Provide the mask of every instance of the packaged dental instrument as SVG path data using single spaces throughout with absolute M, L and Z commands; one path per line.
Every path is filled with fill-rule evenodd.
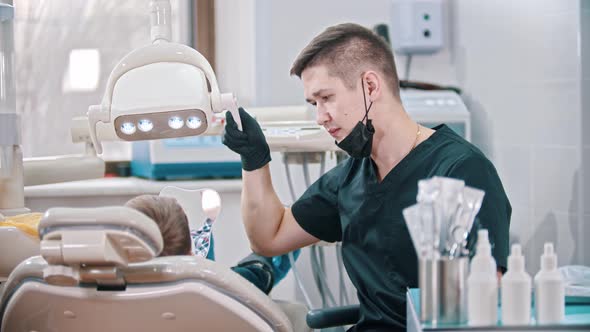
M 492 326 L 497 324 L 498 286 L 496 267 L 496 263 L 491 254 L 491 247 L 488 236 L 488 231 L 484 229 L 478 231 L 476 254 L 471 262 L 470 273 L 467 282 L 468 324 L 471 326 Z
M 508 259 L 508 269 L 501 281 L 501 310 L 502 324 L 511 326 L 522 325 L 529 325 L 531 316 L 531 277 L 525 270 L 525 261 L 520 244 L 512 245 L 511 253 Z
M 410 236 L 415 248 L 418 258 L 423 258 L 427 256 L 427 243 L 424 239 L 426 234 L 423 230 L 420 220 L 421 208 L 420 206 L 416 204 L 407 208 L 403 210 L 403 214 Z
M 447 230 L 448 231 L 446 243 L 443 251 L 451 257 L 468 256 L 467 244 L 467 240 L 469 233 L 473 226 L 475 218 L 481 207 L 485 193 L 481 190 L 469 187 L 464 187 L 460 196 L 460 204 L 457 208 Z
M 590 267 L 579 265 L 571 265 L 567 266 L 563 266 L 558 268 L 564 280 L 565 288 L 566 303 L 571 303 L 590 304 Z
M 461 202 L 460 193 L 465 186 L 464 181 L 455 179 L 440 177 L 434 177 L 429 179 L 419 181 L 417 200 L 420 211 L 419 213 L 424 234 L 424 237 L 431 238 L 430 247 L 426 250 L 428 256 L 444 254 L 444 250 L 440 250 L 446 245 L 447 230 L 452 221 Z
M 409 231 L 419 236 L 411 236 L 419 256 L 431 258 L 437 256 L 459 257 L 468 255 L 467 246 L 467 237 L 472 228 L 475 218 L 481 207 L 485 193 L 481 190 L 465 186 L 464 181 L 450 178 L 434 177 L 429 179 L 418 181 L 418 187 L 417 204 L 407 208 L 404 212 L 404 217 Z
M 535 288 L 535 317 L 538 324 L 547 324 L 558 323 L 564 319 L 565 311 L 565 297 L 564 282 L 560 273 L 557 269 L 557 257 L 554 251 L 553 243 L 545 243 L 544 248 L 544 252 L 541 257 L 541 269 L 535 276 L 534 280 Z

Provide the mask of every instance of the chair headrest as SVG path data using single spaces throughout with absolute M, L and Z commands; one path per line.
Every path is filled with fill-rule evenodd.
M 70 282 L 77 283 L 80 279 L 77 273 L 80 268 L 90 269 L 94 267 L 111 268 L 126 266 L 131 263 L 148 261 L 159 254 L 163 248 L 163 240 L 158 227 L 153 220 L 132 208 L 117 206 L 94 208 L 51 208 L 44 215 L 39 225 L 39 235 L 41 239 L 41 256 L 52 266 L 48 270 L 45 278 L 49 283 L 51 276 L 62 278 L 66 276 Z

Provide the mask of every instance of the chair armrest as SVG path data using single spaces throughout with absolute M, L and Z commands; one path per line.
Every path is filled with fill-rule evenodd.
M 307 323 L 310 328 L 317 329 L 348 325 L 357 323 L 360 317 L 360 305 L 351 305 L 349 306 L 345 306 L 312 310 L 308 312 L 306 319 Z

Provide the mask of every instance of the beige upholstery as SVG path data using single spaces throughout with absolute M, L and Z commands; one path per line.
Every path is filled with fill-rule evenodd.
M 4 282 L 8 277 L 11 272 L 18 264 L 27 258 L 34 256 L 39 255 L 39 240 L 23 232 L 19 229 L 15 227 L 0 227 L 0 253 L 2 253 L 2 257 L 0 260 L 0 282 Z
M 149 262 L 133 264 L 120 270 L 126 281 L 126 289 L 115 291 L 97 291 L 95 284 L 84 287 L 73 287 L 49 285 L 43 281 L 43 270 L 48 264 L 40 257 L 34 257 L 20 264 L 11 275 L 2 293 L 2 331 L 45 331 L 51 321 L 51 328 L 57 331 L 127 331 L 131 330 L 146 331 L 183 331 L 187 330 L 222 331 L 293 331 L 291 324 L 285 313 L 263 293 L 250 283 L 229 269 L 200 257 L 188 256 L 156 258 Z
M 293 331 L 300 332 L 311 331 L 307 324 L 306 318 L 309 308 L 305 304 L 285 301 L 277 300 L 273 300 L 287 316 L 293 328 Z

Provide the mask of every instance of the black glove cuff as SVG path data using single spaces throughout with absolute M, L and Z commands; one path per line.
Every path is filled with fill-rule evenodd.
M 253 171 L 261 168 L 267 164 L 271 161 L 271 158 L 270 151 L 268 150 L 264 152 L 263 156 L 259 157 L 258 156 L 254 158 L 241 156 L 242 166 L 243 169 L 247 171 Z

